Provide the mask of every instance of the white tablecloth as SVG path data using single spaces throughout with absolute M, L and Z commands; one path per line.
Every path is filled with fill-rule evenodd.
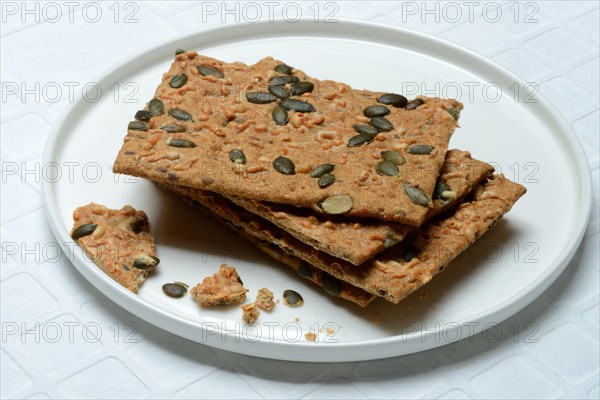
M 249 2 L 30 2 L 4 1 L 2 5 L 1 58 L 2 91 L 1 116 L 1 160 L 2 164 L 1 221 L 2 258 L 1 277 L 1 398 L 340 398 L 344 398 L 594 398 L 599 398 L 599 147 L 599 9 L 596 1 L 468 2 Z M 594 203 L 591 220 L 583 242 L 572 262 L 558 280 L 534 302 L 500 326 L 500 337 L 481 335 L 427 352 L 378 361 L 337 364 L 301 364 L 248 357 L 192 343 L 154 327 L 123 310 L 102 295 L 65 261 L 49 262 L 55 241 L 44 217 L 40 191 L 40 163 L 45 141 L 57 116 L 69 102 L 70 87 L 91 81 L 120 59 L 165 39 L 225 24 L 251 22 L 272 17 L 295 19 L 299 9 L 304 18 L 366 20 L 425 32 L 476 51 L 540 86 L 541 92 L 562 111 L 578 135 L 587 154 L 594 184 Z

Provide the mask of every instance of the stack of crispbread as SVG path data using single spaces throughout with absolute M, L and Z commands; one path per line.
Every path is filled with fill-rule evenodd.
M 396 303 L 424 284 L 491 227 L 525 192 L 525 188 L 499 175 L 494 177 L 491 165 L 472 158 L 469 152 L 447 149 L 463 105 L 454 100 L 421 97 L 410 101 L 398 94 L 356 90 L 343 83 L 317 80 L 273 58 L 266 58 L 251 66 L 238 62 L 228 63 L 189 52 L 178 51 L 170 70 L 164 76 L 153 98 L 128 126 L 128 133 L 113 168 L 115 172 L 148 178 L 231 227 L 268 254 L 324 288 L 326 292 L 364 306 L 378 296 Z

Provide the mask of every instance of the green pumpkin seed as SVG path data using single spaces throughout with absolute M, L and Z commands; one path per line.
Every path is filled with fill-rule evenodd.
M 334 164 L 326 163 L 318 166 L 313 169 L 309 174 L 310 177 L 315 178 L 319 178 L 326 174 L 330 173 L 334 170 L 335 166 Z
M 429 155 L 435 148 L 434 146 L 428 145 L 416 145 L 409 148 L 408 151 L 409 154 L 418 155 Z
M 147 121 L 151 118 L 152 115 L 149 111 L 145 110 L 140 110 L 138 111 L 137 111 L 134 117 L 136 120 Z
M 147 131 L 148 129 L 148 127 L 146 123 L 142 121 L 136 121 L 138 120 L 129 122 L 128 126 L 128 130 Z
M 329 186 L 335 182 L 336 180 L 335 176 L 332 174 L 328 173 L 323 175 L 318 179 L 318 185 L 320 188 L 324 188 Z
M 183 139 L 171 138 L 167 143 L 169 146 L 181 148 L 192 148 L 196 147 L 195 143 L 185 139 Z
M 197 66 L 197 69 L 201 75 L 206 76 L 212 76 L 220 79 L 224 78 L 224 75 L 222 71 L 214 67 L 207 65 L 199 65 L 201 66 Z
M 405 164 L 406 161 L 404 156 L 400 153 L 396 151 L 392 150 L 385 150 L 380 153 L 383 160 L 389 161 L 399 166 Z
M 294 163 L 289 159 L 285 157 L 281 156 L 279 156 L 273 161 L 273 165 L 276 171 L 282 174 L 287 175 L 295 175 L 296 172 Z
M 379 131 L 386 132 L 390 131 L 393 129 L 393 125 L 390 121 L 383 117 L 374 117 L 370 119 L 370 124 L 374 127 Z
M 193 121 L 193 119 L 192 115 L 185 111 L 177 108 L 173 108 L 168 111 L 168 114 L 177 119 L 184 121 Z
M 266 92 L 248 92 L 245 96 L 247 101 L 251 103 L 258 104 L 267 104 L 273 102 L 277 100 L 276 96 L 270 93 Z
M 237 164 L 244 164 L 246 163 L 246 159 L 245 155 L 242 150 L 236 149 L 232 149 L 229 153 L 229 159 L 233 162 Z
M 179 55 L 180 54 L 185 53 L 185 50 L 181 49 L 182 48 L 177 48 L 175 52 L 175 55 Z
M 273 85 L 269 85 L 268 88 L 269 92 L 277 97 L 281 99 L 285 99 L 289 97 L 290 96 L 290 92 L 282 86 Z
M 409 262 L 414 258 L 418 256 L 420 252 L 420 250 L 412 244 L 408 243 L 406 246 L 403 250 L 403 253 L 402 257 L 404 261 Z
M 160 128 L 160 129 L 166 132 L 171 133 L 178 133 L 185 132 L 186 130 L 186 128 L 182 126 L 176 125 L 166 125 Z
M 413 203 L 425 207 L 429 207 L 429 199 L 422 191 L 408 183 L 404 183 L 403 186 L 406 193 Z
M 424 100 L 417 98 L 407 103 L 406 107 L 404 107 L 408 110 L 413 110 L 420 106 L 420 105 L 424 104 Z
M 187 288 L 177 283 L 167 283 L 162 286 L 162 289 L 165 294 L 170 297 L 175 298 L 180 298 L 184 296 L 187 291 Z
M 378 162 L 375 166 L 376 172 L 381 175 L 388 176 L 398 176 L 399 174 L 399 170 L 397 166 L 393 162 L 385 160 Z
M 142 218 L 136 216 L 132 216 L 122 221 L 118 224 L 118 227 L 123 230 L 128 230 L 133 232 L 136 234 L 140 233 L 146 225 L 146 221 Z
M 460 110 L 454 107 L 450 107 L 445 110 L 457 121 L 459 119 L 460 115 Z
M 327 273 L 323 273 L 321 279 L 322 286 L 325 291 L 329 294 L 333 296 L 338 296 L 341 290 L 342 285 L 340 281 L 336 278 Z
M 375 105 L 365 108 L 363 112 L 365 116 L 370 118 L 375 117 L 382 117 L 386 115 L 390 114 L 390 110 L 385 106 L 381 105 Z
M 394 237 L 388 236 L 384 241 L 384 248 L 387 249 L 393 246 L 399 242 L 393 238 Z
M 177 281 L 175 281 L 172 283 L 180 285 L 186 288 L 187 289 L 189 289 L 189 285 L 185 283 Z
M 367 143 L 371 143 L 374 139 L 375 136 L 370 134 L 360 134 L 355 136 L 354 136 L 348 140 L 347 146 L 350 147 L 357 147 Z
M 280 104 L 283 107 L 289 110 L 293 110 L 302 113 L 308 113 L 316 111 L 312 105 L 306 102 L 298 100 L 290 99 L 289 98 L 281 101 Z
M 288 111 L 284 107 L 278 106 L 277 105 L 272 112 L 272 117 L 274 121 L 277 125 L 285 125 L 288 123 L 289 119 Z
M 342 214 L 347 212 L 351 210 L 353 206 L 353 200 L 350 196 L 341 194 L 343 195 L 334 195 L 329 197 L 322 202 L 320 206 L 324 213 L 333 215 L 338 214 Z
M 82 237 L 87 236 L 93 233 L 97 227 L 97 224 L 83 224 L 74 229 L 71 235 L 72 239 L 76 241 Z
M 141 254 L 137 256 L 132 265 L 134 268 L 141 269 L 145 270 L 150 269 L 158 265 L 160 261 L 157 257 L 148 255 L 146 254 Z
M 306 262 L 302 262 L 302 263 L 299 268 L 298 273 L 301 276 L 307 279 L 312 279 L 313 273 L 313 267 L 309 264 Z
M 148 109 L 151 114 L 155 116 L 164 114 L 164 106 L 163 102 L 159 99 L 157 98 L 153 98 L 148 104 Z
M 187 75 L 183 74 L 176 75 L 172 77 L 169 84 L 171 88 L 179 88 L 183 86 L 187 81 Z
M 287 75 L 289 76 L 281 76 L 275 77 L 269 81 L 269 85 L 282 86 L 280 85 L 291 84 L 298 82 L 299 82 L 299 78 L 296 76 Z
M 301 295 L 297 292 L 293 290 L 284 290 L 283 294 L 284 302 L 287 305 L 291 307 L 298 307 L 302 305 L 303 305 L 303 299 Z
M 444 191 L 445 192 L 451 191 L 451 188 L 444 182 L 440 180 L 439 179 L 436 183 L 434 191 L 432 196 L 434 200 L 438 200 L 439 199 L 443 200 L 447 200 L 443 195 Z
M 405 107 L 407 103 L 407 99 L 403 96 L 398 94 L 391 93 L 387 93 L 379 97 L 377 100 L 380 103 L 388 105 L 391 105 L 398 108 L 403 108 Z
M 276 66 L 275 65 L 274 69 L 276 72 L 287 75 L 291 75 L 292 73 L 293 68 L 285 64 L 280 64 Z
M 371 126 L 367 125 L 357 124 L 358 125 L 353 125 L 353 129 L 357 132 L 361 134 L 367 134 L 375 136 L 380 132 L 375 128 Z
M 312 92 L 314 89 L 314 84 L 310 82 L 306 81 L 301 81 L 303 82 L 298 82 L 293 84 L 291 90 L 291 94 L 295 96 L 301 95 L 305 93 Z

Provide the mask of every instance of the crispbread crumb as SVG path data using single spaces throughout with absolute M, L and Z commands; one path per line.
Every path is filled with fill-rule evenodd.
M 255 303 L 258 308 L 268 311 L 270 311 L 275 307 L 274 298 L 274 294 L 269 289 L 265 288 L 261 288 L 258 292 Z
M 209 306 L 235 304 L 242 303 L 246 298 L 246 294 L 248 290 L 244 288 L 241 280 L 235 268 L 222 263 L 218 273 L 211 276 L 207 277 L 200 283 L 190 290 L 190 294 L 199 306 Z
M 293 320 L 296 322 L 300 322 L 300 318 L 298 317 L 297 317 Z
M 260 310 L 257 308 L 257 304 L 255 302 L 251 303 L 241 305 L 241 308 L 243 312 L 242 318 L 247 324 L 251 324 L 255 322 L 258 318 L 260 314 Z
M 317 335 L 315 333 L 311 332 L 304 334 L 306 340 L 308 341 L 315 342 L 317 337 Z

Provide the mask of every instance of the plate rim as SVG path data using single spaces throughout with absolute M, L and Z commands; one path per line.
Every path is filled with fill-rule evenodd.
M 171 333 L 205 345 L 242 354 L 281 360 L 322 362 L 343 361 L 360 361 L 405 355 L 439 347 L 467 337 L 442 342 L 432 340 L 434 335 L 440 336 L 437 330 L 416 332 L 357 342 L 337 343 L 289 343 L 282 341 L 267 341 L 247 342 L 232 333 L 222 332 L 207 338 L 205 328 L 185 317 L 168 313 L 127 290 L 98 268 L 90 268 L 91 263 L 84 260 L 81 252 L 74 252 L 74 257 L 68 259 L 84 277 L 101 293 L 120 307 L 151 324 Z M 100 84 L 119 74 L 126 74 L 141 57 L 159 60 L 169 51 L 185 42 L 204 43 L 211 46 L 217 46 L 221 43 L 240 43 L 276 35 L 320 37 L 367 40 L 379 37 L 386 39 L 375 43 L 398 47 L 404 39 L 416 39 L 415 43 L 425 43 L 439 49 L 461 55 L 479 63 L 478 67 L 497 73 L 505 80 L 521 84 L 525 81 L 503 67 L 472 51 L 428 34 L 382 24 L 350 19 L 341 19 L 335 24 L 316 23 L 309 19 L 303 19 L 292 24 L 284 19 L 222 26 L 193 32 L 166 40 L 143 49 L 114 63 L 99 73 L 94 82 Z M 564 246 L 570 250 L 547 266 L 546 270 L 532 282 L 533 289 L 523 289 L 511 298 L 470 317 L 481 323 L 475 328 L 469 327 L 469 336 L 480 333 L 485 323 L 504 321 L 524 308 L 549 287 L 564 270 L 572 259 L 584 235 L 591 211 L 592 202 L 590 169 L 581 142 L 563 115 L 542 95 L 536 92 L 535 97 L 540 101 L 532 107 L 551 112 L 552 123 L 559 128 L 561 135 L 557 138 L 566 142 L 577 163 L 573 168 L 578 174 L 580 194 L 579 199 L 579 209 L 573 227 L 575 233 Z M 72 242 L 58 218 L 58 205 L 53 194 L 55 185 L 49 180 L 42 180 L 42 196 L 45 214 L 53 233 L 64 252 L 68 255 L 68 243 Z M 53 155 L 58 154 L 64 125 L 79 108 L 87 106 L 82 98 L 65 108 L 55 122 L 45 145 L 42 161 L 43 165 L 53 161 Z M 469 321 L 463 320 L 446 330 L 446 339 L 466 327 Z M 366 351 L 354 352 L 344 352 L 339 350 L 354 349 L 359 345 Z M 198 341 L 198 330 L 203 332 L 203 341 Z M 389 344 L 397 344 L 392 352 Z M 362 35 L 370 30 L 371 35 Z

